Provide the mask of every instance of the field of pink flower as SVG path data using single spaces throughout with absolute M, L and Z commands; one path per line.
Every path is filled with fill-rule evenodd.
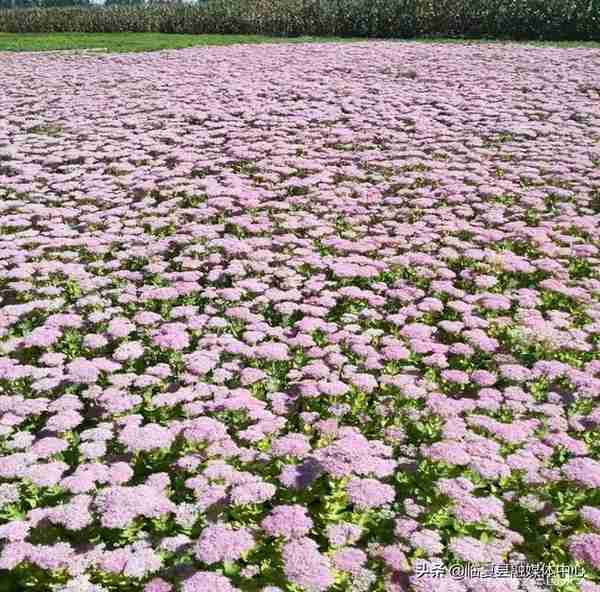
M 131 55 L 1 55 L 0 61 L 0 590 L 41 592 L 433 592 L 600 591 L 600 50 L 373 42 L 343 45 L 238 46 Z

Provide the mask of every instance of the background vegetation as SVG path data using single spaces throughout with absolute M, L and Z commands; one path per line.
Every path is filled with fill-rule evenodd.
M 339 36 L 393 38 L 436 36 L 484 37 L 540 40 L 600 40 L 600 0 L 208 0 L 199 5 L 132 5 L 49 7 L 0 10 L 0 30 L 7 32 L 155 32 L 193 34 L 207 33 L 300 36 Z M 37 0 L 55 4 L 74 0 Z M 13 0 L 0 0 L 6 6 Z

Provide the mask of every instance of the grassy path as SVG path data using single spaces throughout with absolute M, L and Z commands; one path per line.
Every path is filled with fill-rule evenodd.
M 0 33 L 0 51 L 49 51 L 82 49 L 115 52 L 139 52 L 183 48 L 195 46 L 216 45 L 280 43 L 334 42 L 366 41 L 365 39 L 330 37 L 297 37 L 289 38 L 255 35 L 229 35 L 207 34 L 203 35 L 155 33 Z M 531 45 L 544 45 L 562 47 L 582 47 L 599 48 L 600 43 L 588 42 L 527 42 Z M 417 41 L 443 43 L 506 43 L 503 41 L 447 39 L 420 39 Z
M 214 45 L 230 45 L 244 43 L 256 44 L 290 42 L 334 42 L 347 41 L 339 38 L 326 38 L 306 37 L 286 38 L 257 35 L 223 35 L 213 34 L 201 35 L 157 33 L 79 33 L 22 34 L 0 33 L 0 51 L 42 51 L 92 49 L 115 52 L 136 52 L 183 48 L 195 46 Z

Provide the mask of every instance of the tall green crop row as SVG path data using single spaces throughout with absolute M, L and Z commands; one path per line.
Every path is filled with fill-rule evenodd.
M 116 32 L 133 31 L 191 33 L 250 33 L 293 36 L 298 35 L 327 35 L 376 37 L 453 36 L 561 40 L 600 40 L 600 0 L 209 0 L 200 5 L 155 5 L 151 6 L 115 5 L 104 7 L 41 7 L 12 10 L 0 10 L 0 32 Z

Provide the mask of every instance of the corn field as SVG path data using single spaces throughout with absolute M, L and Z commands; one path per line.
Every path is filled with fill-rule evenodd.
M 292 36 L 307 35 L 323 35 L 398 38 L 429 36 L 487 37 L 541 40 L 600 40 L 600 0 L 294 0 L 209 0 L 200 4 L 188 5 L 177 4 L 140 6 L 132 5 L 49 7 L 37 7 L 0 10 L 0 32 L 151 32 L 244 34 L 249 33 Z M 68 0 L 46 0 L 54 3 Z M 15 0 L 2 0 L 5 4 Z

